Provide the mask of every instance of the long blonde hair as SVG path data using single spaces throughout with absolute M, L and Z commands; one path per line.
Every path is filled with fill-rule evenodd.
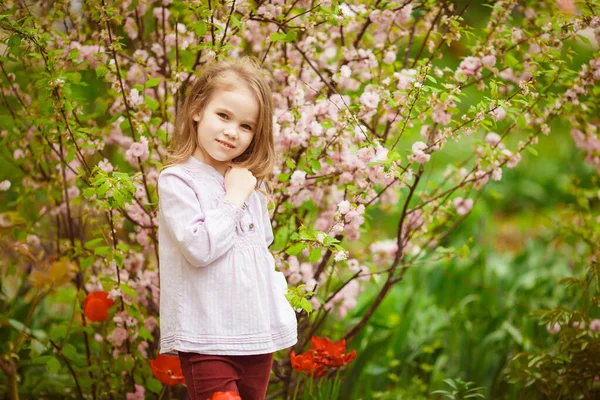
M 273 133 L 273 115 L 272 92 L 265 76 L 265 71 L 261 69 L 257 61 L 249 57 L 244 57 L 238 60 L 219 60 L 204 67 L 200 77 L 195 80 L 176 118 L 176 126 L 166 161 L 160 170 L 185 162 L 195 151 L 198 146 L 197 122 L 192 119 L 194 115 L 202 115 L 205 108 L 216 90 L 224 90 L 239 86 L 240 81 L 246 84 L 254 95 L 259 104 L 259 114 L 255 133 L 251 143 L 244 153 L 232 160 L 228 165 L 249 169 L 257 179 L 257 189 L 267 197 L 268 201 L 272 201 L 272 188 L 271 177 L 275 162 L 275 151 Z M 239 79 L 238 81 L 230 79 L 232 77 Z

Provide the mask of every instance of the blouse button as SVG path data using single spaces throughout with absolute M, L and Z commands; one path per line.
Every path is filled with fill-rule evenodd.
M 252 223 L 250 223 L 249 228 L 250 229 L 252 230 L 254 228 L 254 224 Z

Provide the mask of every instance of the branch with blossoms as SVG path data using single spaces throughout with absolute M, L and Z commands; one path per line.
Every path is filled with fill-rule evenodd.
M 143 398 L 145 389 L 171 399 L 182 390 L 176 367 L 147 362 L 157 351 L 158 277 L 156 182 L 175 128 L 175 117 L 198 70 L 216 58 L 254 54 L 271 73 L 275 114 L 275 141 L 279 160 L 272 175 L 274 201 L 270 208 L 276 238 L 271 248 L 277 265 L 294 287 L 287 295 L 298 306 L 299 343 L 274 362 L 274 391 L 289 399 L 293 388 L 305 389 L 294 366 L 317 333 L 352 345 L 394 286 L 403 280 L 408 269 L 451 256 L 465 256 L 469 248 L 447 249 L 440 245 L 467 217 L 489 182 L 503 179 L 504 168 L 516 168 L 526 152 L 536 153 L 535 144 L 554 127 L 568 122 L 576 146 L 585 154 L 586 160 L 600 172 L 600 159 L 596 121 L 600 54 L 591 47 L 573 57 L 585 34 L 597 40 L 600 21 L 594 1 L 579 9 L 549 0 L 543 2 L 500 0 L 483 10 L 472 0 L 461 4 L 407 0 L 387 2 L 279 0 L 264 2 L 198 0 L 190 2 L 173 0 L 125 2 L 87 1 L 81 6 L 7 2 L 0 6 L 2 94 L 0 129 L 0 159 L 12 175 L 0 175 L 2 241 L 19 282 L 14 300 L 37 311 L 26 295 L 40 286 L 49 293 L 70 291 L 69 315 L 52 322 L 22 320 L 24 327 L 44 330 L 49 338 L 17 339 L 18 333 L 0 351 L 10 361 L 23 345 L 32 345 L 53 374 L 72 371 L 72 391 L 88 391 L 96 398 L 126 393 L 128 398 Z M 86 316 L 86 297 L 104 292 L 113 303 L 99 321 Z M 363 315 L 352 315 L 358 299 L 367 284 L 379 287 Z M 327 322 L 350 314 L 358 321 L 345 332 L 331 332 Z M 396 229 L 386 237 L 368 232 L 380 232 L 374 212 L 387 214 Z M 479 29 L 470 15 L 486 12 L 487 24 Z M 450 160 L 438 174 L 438 160 Z

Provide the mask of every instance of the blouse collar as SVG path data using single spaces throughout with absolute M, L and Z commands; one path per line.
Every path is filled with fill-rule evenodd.
M 199 172 L 205 172 L 212 176 L 216 178 L 219 182 L 224 183 L 224 178 L 214 167 L 199 160 L 192 155 L 188 159 L 184 164 L 192 171 Z

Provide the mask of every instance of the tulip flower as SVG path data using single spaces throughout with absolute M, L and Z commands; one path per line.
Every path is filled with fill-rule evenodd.
M 335 343 L 334 343 L 328 338 L 324 338 L 313 336 L 311 339 L 311 349 L 316 351 L 315 357 L 317 361 L 326 366 L 331 367 L 339 367 L 350 363 L 356 356 L 356 350 L 354 350 L 350 353 L 346 354 L 345 340 L 341 340 Z
M 334 343 L 328 338 L 324 338 L 313 336 L 311 339 L 311 349 L 304 354 L 298 355 L 292 350 L 290 357 L 292 367 L 299 372 L 305 372 L 312 376 L 319 377 L 325 375 L 327 368 L 337 368 L 349 364 L 356 356 L 356 350 L 346 354 L 345 339 Z
M 242 400 L 238 393 L 230 391 L 226 391 L 228 392 L 217 392 L 213 393 L 211 400 Z
M 185 383 L 185 379 L 181 367 L 180 362 L 178 357 L 168 356 L 159 354 L 155 359 L 150 361 L 150 365 L 154 376 L 161 382 L 171 386 Z
M 312 376 L 318 377 L 323 376 L 326 372 L 321 363 L 315 362 L 314 356 L 314 352 L 315 351 L 311 350 L 301 355 L 296 355 L 294 351 L 291 352 L 290 357 L 292 367 L 298 372 L 305 372 Z
M 84 313 L 87 318 L 93 321 L 105 321 L 108 317 L 108 309 L 114 305 L 114 301 L 108 298 L 108 293 L 104 291 L 98 291 L 88 294 L 86 297 L 83 304 Z

